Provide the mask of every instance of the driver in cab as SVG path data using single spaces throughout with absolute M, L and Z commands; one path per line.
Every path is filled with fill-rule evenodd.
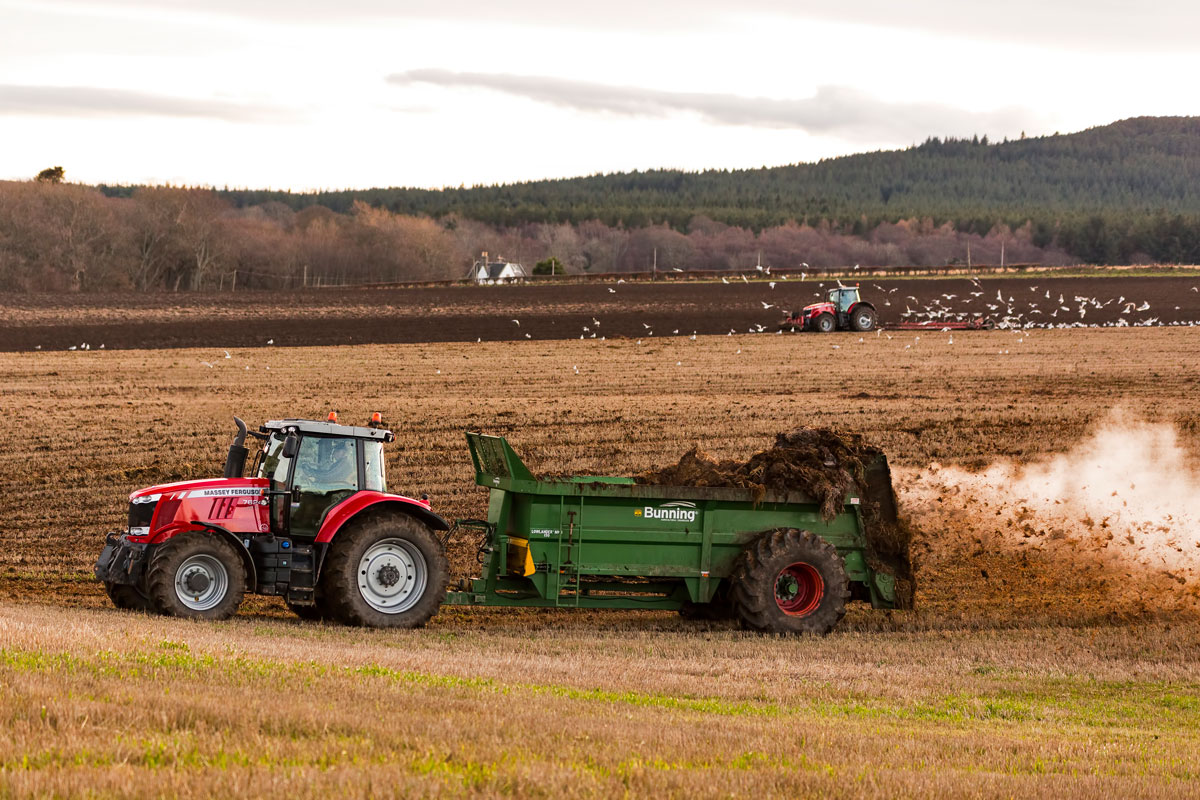
M 294 472 L 293 485 L 298 490 L 299 498 L 292 505 L 293 529 L 310 530 L 314 534 L 327 510 L 358 490 L 356 443 L 350 439 L 333 439 L 306 437 L 302 443 Z

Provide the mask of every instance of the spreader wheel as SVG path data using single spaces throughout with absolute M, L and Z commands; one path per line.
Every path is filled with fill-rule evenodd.
M 835 331 L 836 325 L 836 321 L 833 315 L 828 313 L 823 313 L 818 315 L 814 321 L 814 328 L 819 332 L 826 333 Z
M 239 555 L 230 543 L 214 534 L 191 532 L 178 535 L 155 548 L 148 564 L 146 580 L 148 597 L 156 610 L 172 616 L 214 620 L 226 619 L 235 613 L 243 598 L 247 584 L 245 568 Z
M 144 595 L 134 585 L 113 583 L 105 581 L 104 585 L 106 594 L 117 609 L 144 612 L 151 612 L 153 607 L 149 598 Z
M 436 612 L 445 596 L 448 579 L 448 563 L 441 544 L 428 527 L 408 515 L 394 514 L 371 518 L 355 524 L 338 533 L 321 575 L 319 590 L 326 600 L 325 606 L 332 617 L 346 624 L 373 627 L 415 628 L 423 626 Z
M 826 634 L 841 620 L 850 595 L 849 582 L 842 558 L 830 543 L 810 532 L 794 529 L 778 529 L 763 533 L 740 556 L 732 578 L 732 601 L 738 615 L 746 626 L 761 632 L 786 634 L 799 633 Z
M 851 324 L 855 331 L 862 332 L 867 332 L 873 330 L 876 324 L 876 312 L 871 307 L 861 304 L 853 311 L 851 318 Z

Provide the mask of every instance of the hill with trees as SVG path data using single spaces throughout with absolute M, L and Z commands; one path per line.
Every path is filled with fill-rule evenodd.
M 482 250 L 531 265 L 544 261 L 573 274 L 650 270 L 743 270 L 761 264 L 803 268 L 1009 263 L 1071 264 L 1200 263 L 1200 118 L 1138 118 L 1077 133 L 999 142 L 933 138 L 906 150 L 868 153 L 785 167 L 694 172 L 662 170 L 434 191 L 398 188 L 312 193 L 177 187 L 91 186 L 69 183 L 65 167 L 50 167 L 28 181 L 0 182 L 0 291 L 191 290 L 238 287 L 288 288 L 314 285 L 462 279 Z
M 393 188 L 303 194 L 230 189 L 221 193 L 240 207 L 278 201 L 296 210 L 316 204 L 344 214 L 357 200 L 401 214 L 467 218 L 496 226 L 597 221 L 629 229 L 661 224 L 686 234 L 694 217 L 757 231 L 795 222 L 815 226 L 825 222 L 860 237 L 883 222 L 928 218 L 935 227 L 949 222 L 956 231 L 984 235 L 1000 223 L 1014 229 L 1031 222 L 1034 243 L 1043 248 L 1055 241 L 1080 260 L 1099 263 L 1126 261 L 1140 254 L 1161 261 L 1200 261 L 1200 117 L 1143 117 L 1069 134 L 991 142 L 986 138 L 930 140 L 905 150 L 873 152 L 782 167 L 694 172 L 658 170 L 457 189 L 433 190 Z

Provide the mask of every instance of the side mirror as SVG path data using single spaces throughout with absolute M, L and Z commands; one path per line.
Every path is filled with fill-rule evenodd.
M 289 433 L 285 439 L 282 451 L 282 456 L 289 459 L 294 458 L 298 453 L 300 441 L 298 436 L 294 433 Z

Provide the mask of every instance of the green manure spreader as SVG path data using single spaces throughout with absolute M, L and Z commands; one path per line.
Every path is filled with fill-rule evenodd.
M 848 493 L 838 514 L 826 520 L 816 499 L 796 492 L 758 494 L 753 489 L 646 485 L 627 477 L 572 477 L 549 480 L 535 479 L 504 438 L 468 433 L 477 484 L 490 488 L 488 520 L 458 522 L 481 530 L 480 556 L 483 574 L 447 594 L 445 604 L 460 605 L 646 609 L 664 609 L 713 618 L 734 616 L 752 629 L 773 633 L 826 633 L 837 624 L 851 598 L 866 600 L 878 609 L 897 606 L 896 577 L 870 565 L 867 524 L 895 523 L 895 503 L 886 459 L 880 456 L 865 471 L 866 496 Z

